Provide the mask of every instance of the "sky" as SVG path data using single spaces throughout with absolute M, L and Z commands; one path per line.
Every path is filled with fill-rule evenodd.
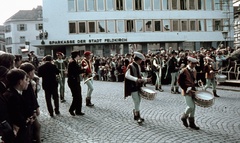
M 38 5 L 42 5 L 42 0 L 0 0 L 0 25 L 4 25 L 3 24 L 6 20 L 12 16 L 20 10 L 32 10 L 33 8 L 37 8 Z

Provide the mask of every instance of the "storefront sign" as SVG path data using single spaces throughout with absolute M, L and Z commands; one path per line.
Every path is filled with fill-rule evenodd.
M 104 39 L 92 39 L 84 40 L 86 39 L 72 40 L 63 40 L 49 41 L 49 45 L 61 45 L 65 44 L 63 45 L 68 44 L 84 44 L 99 43 L 117 43 L 126 42 L 128 41 L 127 38 L 108 38 Z

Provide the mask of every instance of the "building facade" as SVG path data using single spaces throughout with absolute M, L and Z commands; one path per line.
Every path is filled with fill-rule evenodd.
M 46 54 L 52 54 L 59 51 L 69 55 L 72 50 L 91 50 L 95 55 L 104 56 L 108 56 L 114 54 L 123 54 L 130 53 L 134 51 L 139 51 L 146 53 L 149 51 L 155 51 L 161 48 L 166 49 L 170 47 L 175 50 L 183 49 L 186 50 L 199 50 L 201 46 L 205 48 L 216 47 L 222 44 L 233 46 L 234 36 L 234 29 L 232 25 L 234 21 L 233 4 L 232 0 L 50 0 L 43 0 L 43 30 L 49 34 L 47 39 L 31 41 L 34 46 L 44 48 Z
M 5 37 L 4 26 L 2 25 L 0 25 L 0 51 L 6 51 L 5 48 Z
M 32 10 L 21 10 L 15 14 L 5 21 L 4 25 L 5 33 L 5 50 L 6 52 L 14 54 L 14 55 L 19 54 L 23 55 L 23 58 L 27 57 L 28 52 L 33 51 L 34 51 L 36 55 L 40 56 L 40 57 L 44 55 L 44 49 L 38 48 L 33 45 L 32 46 L 32 41 L 35 41 L 39 39 L 39 31 L 43 30 L 42 17 L 42 6 L 38 6 L 37 8 L 33 8 Z

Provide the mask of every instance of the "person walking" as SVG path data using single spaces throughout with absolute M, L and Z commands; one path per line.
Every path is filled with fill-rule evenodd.
M 86 104 L 86 106 L 91 107 L 92 107 L 95 105 L 91 103 L 91 96 L 94 89 L 93 86 L 93 68 L 91 60 L 91 54 L 93 54 L 89 51 L 85 51 L 84 54 L 84 59 L 82 59 L 81 64 L 84 69 L 86 69 L 86 71 L 83 75 L 84 81 L 88 88 L 87 89 Z
M 82 111 L 82 97 L 80 81 L 80 74 L 85 73 L 86 73 L 86 69 L 81 69 L 81 66 L 79 66 L 78 62 L 80 59 L 80 52 L 78 51 L 72 51 L 71 53 L 71 57 L 70 61 L 68 65 L 68 85 L 71 91 L 73 99 L 70 107 L 69 112 L 72 116 L 79 115 L 84 115 L 84 113 Z
M 64 55 L 62 52 L 58 52 L 57 53 L 56 52 L 57 58 L 54 63 L 56 66 L 60 71 L 60 73 L 58 77 L 58 81 L 60 88 L 59 87 L 60 93 L 60 99 L 62 103 L 66 102 L 65 97 L 65 80 L 67 73 L 67 64 L 66 60 L 63 59 Z
M 156 53 L 155 54 L 155 55 L 152 61 L 152 69 L 156 76 L 155 89 L 156 90 L 160 90 L 158 91 L 162 92 L 164 91 L 161 86 L 162 69 L 162 67 L 163 65 L 161 57 L 161 53 L 160 51 Z
M 140 115 L 140 105 L 141 101 L 140 90 L 144 82 L 150 82 L 151 80 L 151 78 L 143 78 L 141 75 L 141 68 L 140 66 L 141 62 L 145 60 L 145 58 L 143 54 L 139 52 L 134 52 L 134 61 L 128 65 L 127 70 L 125 74 L 124 89 L 124 98 L 129 97 L 127 96 L 132 96 L 132 97 L 134 104 L 133 115 L 134 113 L 134 120 L 137 120 L 138 125 L 139 124 L 143 124 L 141 123 L 145 121 L 144 120 Z
M 47 106 L 48 111 L 51 117 L 55 116 L 54 115 L 54 110 L 55 112 L 55 114 L 58 115 L 60 114 L 59 107 L 59 99 L 58 88 L 58 84 L 57 77 L 55 76 L 59 75 L 60 71 L 53 63 L 53 59 L 51 55 L 47 55 L 46 57 L 45 55 L 45 60 L 46 60 L 44 64 L 40 66 L 39 65 L 38 72 L 38 76 L 41 77 L 42 77 L 42 87 L 45 93 L 45 95 Z M 55 100 L 54 101 L 54 105 L 55 107 L 53 112 L 53 109 L 52 103 L 51 99 Z
M 187 67 L 183 68 L 180 73 L 178 79 L 179 86 L 182 88 L 182 95 L 184 96 L 187 106 L 182 116 L 181 115 L 181 120 L 183 124 L 186 128 L 189 127 L 193 129 L 197 130 L 201 129 L 195 124 L 195 108 L 196 106 L 193 97 L 195 93 L 196 89 L 195 84 L 196 86 L 197 80 L 197 72 L 195 68 L 195 67 L 198 62 L 199 61 L 195 58 L 189 57 L 188 58 L 189 63 L 188 63 Z

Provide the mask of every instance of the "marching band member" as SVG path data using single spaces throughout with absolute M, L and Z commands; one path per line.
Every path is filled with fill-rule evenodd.
M 194 117 L 195 113 L 195 103 L 193 97 L 195 93 L 194 93 L 196 90 L 195 86 L 196 82 L 196 77 L 197 73 L 195 69 L 195 67 L 198 62 L 198 60 L 194 58 L 190 57 L 188 57 L 188 59 L 189 63 L 188 63 L 187 67 L 183 68 L 180 73 L 179 76 L 178 81 L 179 85 L 182 89 L 182 94 L 184 97 L 187 105 L 186 109 L 181 118 L 182 122 L 185 127 L 189 127 L 193 129 L 197 130 L 201 129 L 199 127 L 195 125 Z M 189 123 L 187 121 L 188 119 Z
M 206 90 L 209 86 L 210 88 L 210 84 L 212 85 L 213 93 L 213 94 L 215 97 L 219 97 L 221 96 L 217 95 L 216 91 L 216 87 L 215 74 L 218 70 L 217 69 L 217 63 L 214 61 L 215 60 L 209 57 L 205 57 L 205 63 L 204 68 L 206 81 L 206 85 L 204 86 L 204 90 Z
M 161 92 L 165 91 L 161 88 L 161 81 L 162 73 L 162 69 L 163 63 L 161 57 L 161 52 L 157 52 L 154 57 L 152 61 L 152 69 L 156 76 L 155 89 L 155 90 L 159 90 Z
M 86 106 L 87 106 L 91 107 L 95 105 L 91 103 L 91 96 L 94 89 L 93 86 L 93 78 L 92 80 L 93 76 L 92 78 L 93 74 L 92 76 L 93 73 L 91 59 L 91 54 L 93 54 L 89 51 L 85 51 L 84 54 L 84 58 L 81 62 L 82 67 L 85 69 L 86 69 L 86 73 L 83 74 L 83 79 L 84 77 L 85 85 L 86 83 L 88 87 L 87 91 L 86 102 Z
M 125 98 L 131 95 L 134 103 L 135 108 L 134 108 L 133 112 L 134 116 L 134 120 L 138 120 L 137 121 L 140 125 L 144 120 L 144 119 L 140 117 L 140 106 L 141 98 L 139 93 L 143 83 L 151 81 L 151 78 L 142 78 L 141 75 L 141 70 L 140 66 L 141 62 L 145 60 L 145 58 L 143 54 L 138 52 L 134 52 L 134 61 L 128 65 L 127 70 L 125 74 L 124 88 Z
M 57 58 L 54 63 L 59 70 L 60 70 L 60 74 L 58 78 L 59 78 L 58 83 L 59 81 L 60 89 L 60 98 L 62 103 L 65 102 L 66 102 L 64 95 L 65 89 L 65 78 L 67 74 L 67 62 L 63 59 L 64 55 L 62 52 L 58 52 L 56 53 L 57 57 Z

